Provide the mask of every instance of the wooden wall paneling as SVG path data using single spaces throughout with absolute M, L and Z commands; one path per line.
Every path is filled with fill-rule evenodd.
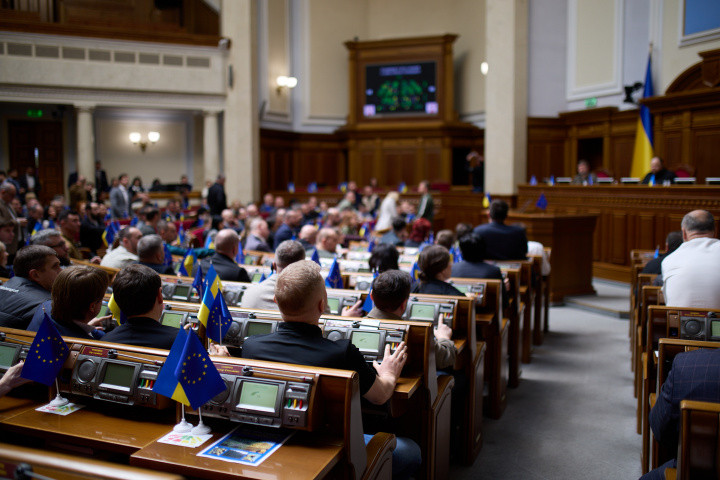
M 656 232 L 656 217 L 654 213 L 640 213 L 635 216 L 636 220 L 635 224 L 636 228 L 636 236 L 637 240 L 636 244 L 642 249 L 652 249 L 658 246 Z
M 629 230 L 628 227 L 628 219 L 625 212 L 613 213 L 612 222 L 612 238 L 610 239 L 612 247 L 611 249 L 612 253 L 610 259 L 612 263 L 621 264 L 625 264 L 627 255 L 629 254 L 628 245 L 633 243 L 628 241 Z
M 696 168 L 696 175 L 699 181 L 704 183 L 705 177 L 715 177 L 720 176 L 720 163 L 718 160 L 718 154 L 720 151 L 720 128 L 708 128 L 700 130 L 693 130 L 692 135 L 693 139 L 692 143 L 694 154 L 693 163 Z

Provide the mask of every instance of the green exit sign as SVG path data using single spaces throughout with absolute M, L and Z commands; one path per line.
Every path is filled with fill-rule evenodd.
M 590 108 L 598 106 L 597 105 L 597 97 L 592 97 L 584 100 L 585 106 L 586 108 Z
M 28 109 L 27 112 L 27 116 L 31 118 L 41 118 L 43 115 L 43 111 L 39 109 Z

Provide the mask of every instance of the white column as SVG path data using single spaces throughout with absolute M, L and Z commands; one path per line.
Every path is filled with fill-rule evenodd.
M 259 157 L 259 128 L 258 111 L 256 23 L 257 23 L 256 2 L 252 0 L 230 0 L 222 2 L 221 17 L 221 35 L 231 40 L 231 45 L 228 51 L 227 65 L 232 67 L 233 75 L 232 86 L 228 85 L 223 121 L 223 144 L 224 172 L 227 178 L 225 186 L 228 203 L 238 199 L 244 203 L 260 200 L 259 183 L 260 178 Z
M 93 123 L 93 114 L 94 106 L 86 105 L 75 105 L 77 113 L 77 173 L 86 177 L 88 181 L 94 183 L 95 173 L 94 163 L 95 159 L 94 148 Z
M 526 182 L 527 144 L 527 74 L 528 0 L 486 0 L 486 54 L 488 65 L 486 89 L 485 166 L 485 190 L 491 194 L 512 194 L 517 192 L 517 184 Z
M 203 152 L 204 180 L 214 182 L 220 171 L 219 138 L 218 121 L 218 111 L 203 111 Z

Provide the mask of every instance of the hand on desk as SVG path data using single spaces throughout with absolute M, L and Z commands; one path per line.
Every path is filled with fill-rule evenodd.
M 390 354 L 390 346 L 386 345 L 382 364 L 378 364 L 377 361 L 373 361 L 373 366 L 377 372 L 377 376 L 372 386 L 363 396 L 373 404 L 380 405 L 388 401 L 391 397 L 394 391 L 395 385 L 406 362 L 407 358 L 407 346 L 405 342 L 401 342 L 394 353 Z
M 24 363 L 23 361 L 8 369 L 0 380 L 0 398 L 17 386 L 30 382 L 30 380 L 25 379 L 20 376 Z
M 344 307 L 341 313 L 341 316 L 346 317 L 362 317 L 363 313 L 362 309 L 363 301 L 359 300 L 358 302 L 351 307 Z
M 211 356 L 218 356 L 229 357 L 230 355 L 228 350 L 226 346 L 225 346 L 210 342 L 208 346 L 208 354 Z

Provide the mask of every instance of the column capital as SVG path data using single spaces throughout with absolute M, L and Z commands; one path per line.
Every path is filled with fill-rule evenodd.
M 224 110 L 216 109 L 210 109 L 208 110 L 203 110 L 201 113 L 203 117 L 217 116 Z
M 93 113 L 97 105 L 96 104 L 88 103 L 75 103 L 74 107 L 78 113 Z

